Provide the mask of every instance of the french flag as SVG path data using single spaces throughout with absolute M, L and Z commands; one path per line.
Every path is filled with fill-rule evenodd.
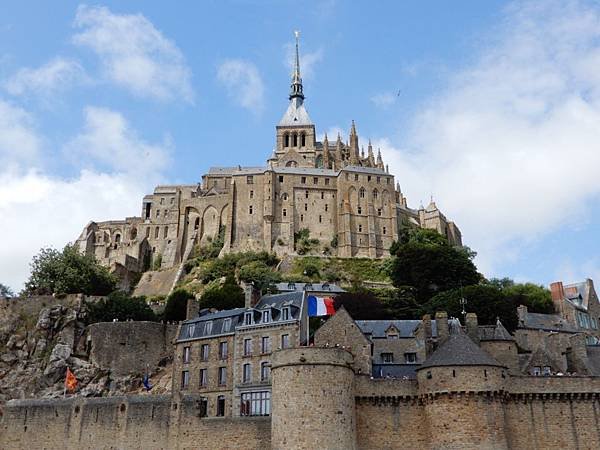
M 311 295 L 307 297 L 308 307 L 308 316 L 310 317 L 331 315 L 335 314 L 334 303 L 333 298 L 329 297 L 318 297 Z

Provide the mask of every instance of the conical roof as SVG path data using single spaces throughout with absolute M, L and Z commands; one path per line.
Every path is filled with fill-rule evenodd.
M 467 335 L 460 331 L 450 335 L 447 341 L 440 346 L 417 370 L 433 367 L 446 366 L 496 366 L 503 367 L 500 363 L 494 359 L 471 340 Z

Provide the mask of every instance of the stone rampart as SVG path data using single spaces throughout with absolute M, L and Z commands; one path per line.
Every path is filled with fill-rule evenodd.
M 124 375 L 132 373 L 140 373 L 146 370 L 147 365 L 152 369 L 164 358 L 172 356 L 173 350 L 172 343 L 177 330 L 177 325 L 171 325 L 154 322 L 104 322 L 90 325 L 88 329 L 90 350 L 89 356 L 91 362 L 103 368 L 110 369 L 115 375 Z
M 54 400 L 12 400 L 5 405 L 0 426 L 0 448 L 5 450 L 40 449 L 88 449 L 92 450 L 111 449 L 187 449 L 224 450 L 234 448 L 244 450 L 261 450 L 270 448 L 271 427 L 269 418 L 200 418 L 194 398 L 185 398 L 176 402 L 171 402 L 171 396 L 135 396 L 99 398 L 74 398 Z

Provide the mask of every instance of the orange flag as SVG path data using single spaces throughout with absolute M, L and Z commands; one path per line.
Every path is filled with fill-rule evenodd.
M 73 392 L 76 389 L 78 382 L 75 376 L 71 370 L 67 367 L 66 375 L 65 380 L 65 388 L 69 390 L 69 392 Z

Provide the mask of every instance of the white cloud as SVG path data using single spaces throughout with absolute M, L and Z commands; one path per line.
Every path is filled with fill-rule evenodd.
M 372 102 L 378 107 L 388 107 L 395 103 L 398 95 L 391 92 L 384 92 L 375 95 L 370 98 L 371 102 Z
M 385 150 L 384 155 L 412 202 L 434 195 L 440 207 L 461 226 L 466 243 L 479 251 L 478 264 L 486 273 L 493 274 L 497 264 L 517 257 L 522 243 L 539 238 L 553 229 L 575 223 L 585 216 L 586 206 L 600 195 L 600 150 L 600 10 L 578 1 L 548 1 L 544 2 L 515 2 L 508 8 L 502 26 L 494 31 L 494 40 L 483 49 L 473 65 L 450 79 L 446 90 L 426 104 L 415 118 L 406 143 L 401 146 L 385 141 L 378 142 Z
M 264 109 L 264 85 L 260 74 L 256 66 L 250 62 L 238 59 L 230 59 L 219 65 L 217 71 L 217 77 L 219 81 L 226 89 L 229 97 L 239 105 L 258 115 Z
M 20 164 L 33 164 L 38 160 L 40 149 L 40 138 L 37 136 L 31 116 L 23 109 L 0 99 L 0 167 L 5 169 L 13 167 Z
M 86 82 L 88 78 L 83 68 L 78 62 L 74 60 L 57 57 L 40 67 L 35 69 L 27 68 L 22 68 L 5 83 L 5 87 L 8 92 L 15 96 L 32 93 L 39 95 L 45 96 L 79 83 Z
M 117 219 L 139 214 L 142 196 L 150 191 L 162 178 L 161 173 L 169 163 L 170 143 L 150 144 L 142 140 L 126 121 L 121 114 L 107 109 L 88 107 L 85 111 L 85 123 L 83 131 L 68 143 L 65 150 L 76 162 L 87 165 L 73 178 L 64 178 L 48 174 L 17 156 L 11 160 L 11 164 L 0 164 L 0 234 L 2 238 L 2 257 L 0 261 L 0 282 L 10 285 L 14 290 L 20 290 L 29 273 L 28 265 L 32 256 L 45 246 L 59 248 L 76 239 L 87 222 L 93 220 Z M 7 106 L 0 102 L 0 151 L 4 149 L 7 129 L 17 130 L 9 143 L 11 148 L 21 142 L 28 142 L 31 149 L 38 151 L 40 138 L 27 125 L 29 118 L 26 112 L 8 107 L 8 112 L 12 114 L 13 122 L 3 126 L 2 111 Z
M 83 131 L 69 142 L 65 148 L 65 154 L 79 165 L 91 164 L 95 167 L 101 167 L 106 170 L 133 174 L 157 174 L 164 170 L 170 163 L 169 155 L 171 146 L 168 139 L 161 144 L 150 144 L 142 140 L 130 126 L 121 113 L 104 108 L 94 107 L 86 107 L 85 112 L 85 123 Z
M 166 100 L 180 98 L 193 103 L 194 94 L 190 81 L 191 73 L 179 48 L 155 28 L 153 24 L 142 15 L 125 15 L 113 14 L 107 7 L 92 7 L 79 5 L 74 24 L 81 32 L 73 36 L 73 41 L 77 44 L 91 49 L 100 57 L 106 76 L 116 84 L 128 89 L 138 96 Z

